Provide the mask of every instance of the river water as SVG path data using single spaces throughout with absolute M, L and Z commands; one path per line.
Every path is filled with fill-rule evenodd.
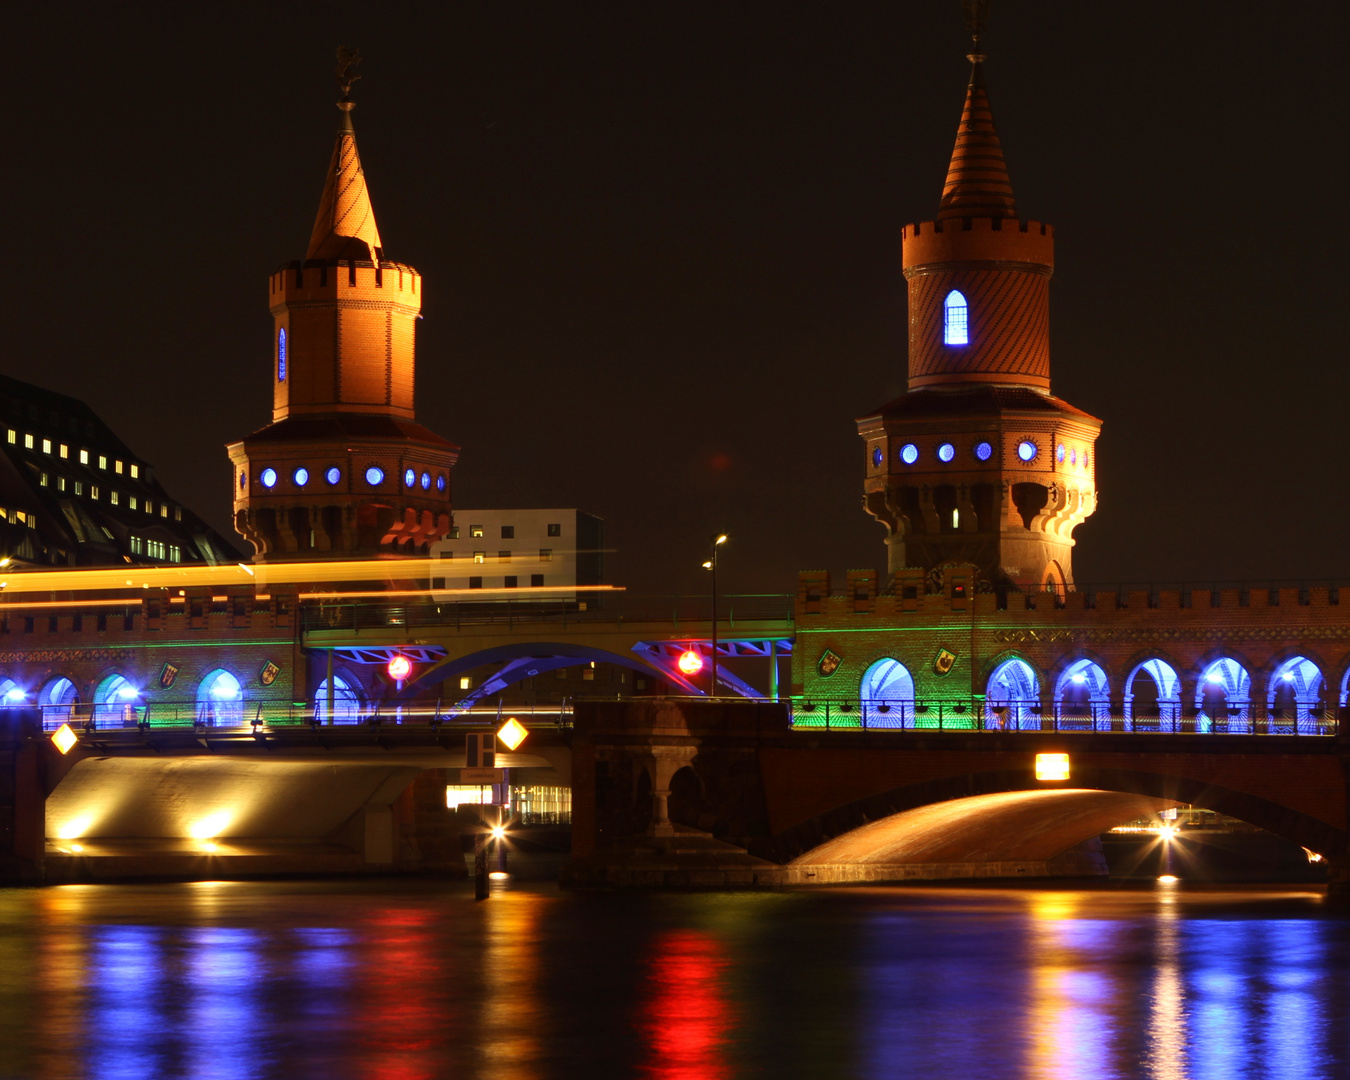
M 1350 920 L 1326 911 L 1319 891 L 1151 886 L 1080 889 L 904 888 L 689 895 L 566 893 L 545 881 L 508 882 L 479 904 L 465 882 L 369 881 L 66 886 L 0 892 L 0 1076 L 31 1078 L 438 1078 L 651 1077 L 669 1080 L 720 1080 L 738 1077 L 1093 1078 L 1312 1078 L 1350 1076 Z

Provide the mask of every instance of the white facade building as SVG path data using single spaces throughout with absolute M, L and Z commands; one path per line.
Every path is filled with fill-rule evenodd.
M 450 538 L 431 544 L 432 574 L 431 587 L 435 600 L 465 602 L 510 600 L 567 601 L 588 601 L 587 591 L 577 592 L 577 586 L 603 584 L 602 518 L 574 509 L 528 509 L 468 510 L 456 507 Z

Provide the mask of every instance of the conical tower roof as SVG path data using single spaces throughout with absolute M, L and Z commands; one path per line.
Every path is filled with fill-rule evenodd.
M 972 71 L 955 145 L 948 171 L 937 220 L 966 217 L 992 218 L 1017 218 L 1017 212 L 1011 184 L 998 137 L 995 130 L 982 71 L 982 58 L 977 53 L 972 58 Z
M 360 159 L 351 118 L 352 101 L 344 100 L 338 103 L 342 116 L 319 208 L 306 255 L 306 260 L 347 259 L 378 261 L 382 247 Z

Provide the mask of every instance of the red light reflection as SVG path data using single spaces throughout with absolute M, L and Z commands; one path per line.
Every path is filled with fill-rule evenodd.
M 722 978 L 729 963 L 719 942 L 710 935 L 683 929 L 659 936 L 650 972 L 650 994 L 642 1025 L 651 1049 L 646 1074 L 665 1080 L 718 1080 L 731 1074 L 724 1053 L 725 1036 L 736 1016 L 726 997 Z

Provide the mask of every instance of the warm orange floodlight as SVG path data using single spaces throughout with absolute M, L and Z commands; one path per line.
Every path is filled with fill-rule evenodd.
M 704 665 L 701 655 L 695 650 L 689 649 L 680 654 L 677 663 L 679 670 L 685 675 L 694 675 L 701 671 Z
M 51 737 L 52 742 L 62 755 L 66 755 L 78 742 L 78 737 L 68 723 L 63 723 Z
M 515 751 L 528 735 L 528 730 L 512 716 L 498 731 L 497 736 L 510 751 Z
M 1036 755 L 1035 764 L 1035 774 L 1037 780 L 1046 781 L 1060 781 L 1069 780 L 1070 774 L 1069 755 L 1064 753 L 1041 753 Z

